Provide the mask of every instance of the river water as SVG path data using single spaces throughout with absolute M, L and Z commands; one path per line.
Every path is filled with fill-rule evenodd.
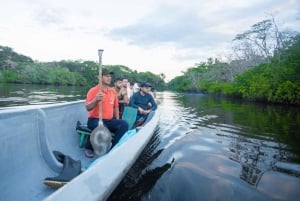
M 300 193 L 300 109 L 296 107 L 287 107 L 252 103 L 198 94 L 184 94 L 168 92 L 160 92 L 157 99 L 161 102 L 159 109 L 161 114 L 159 125 L 152 139 L 140 157 L 108 200 L 121 200 L 182 201 L 201 200 L 205 201 L 216 200 L 299 200 Z M 83 88 L 59 87 L 45 87 L 29 85 L 1 85 L 0 98 L 0 108 L 11 106 L 33 104 L 44 104 L 84 99 L 87 90 Z

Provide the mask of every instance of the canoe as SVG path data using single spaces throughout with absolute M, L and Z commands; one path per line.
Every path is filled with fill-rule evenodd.
M 0 111 L 0 158 L 1 162 L 0 169 L 0 189 L 1 199 L 8 200 L 45 200 L 49 201 L 56 200 L 106 200 L 112 192 L 117 186 L 141 153 L 151 138 L 157 126 L 159 119 L 159 111 L 156 111 L 152 119 L 136 133 L 129 138 L 123 139 L 123 144 L 118 144 L 109 152 L 95 161 L 95 158 L 91 159 L 84 156 L 84 149 L 79 146 L 80 137 L 75 130 L 77 121 L 86 122 L 87 118 L 87 113 L 84 105 L 84 101 L 75 101 L 75 102 L 35 106 L 24 106 L 9 108 Z M 64 186 L 56 190 L 43 184 L 43 180 L 47 177 L 53 177 L 58 175 L 62 169 L 62 164 L 57 161 L 53 153 L 54 149 L 71 157 L 76 160 L 80 160 L 83 168 L 88 168 Z

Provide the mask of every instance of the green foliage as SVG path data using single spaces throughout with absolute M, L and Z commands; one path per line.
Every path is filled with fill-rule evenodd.
M 264 101 L 277 103 L 292 104 L 296 104 L 300 105 L 300 95 L 299 97 L 300 89 L 300 40 L 299 36 L 296 42 L 288 49 L 282 52 L 282 55 L 278 55 L 274 58 L 270 64 L 262 64 L 236 77 L 234 84 L 236 86 L 237 92 L 247 99 L 259 101 Z M 280 61 L 278 64 L 278 56 L 282 56 Z
M 4 46 L 0 46 L 0 69 L 3 68 L 10 68 L 12 63 L 13 62 L 20 63 L 25 62 L 29 63 L 33 63 L 33 60 L 29 57 L 19 54 L 13 51 L 13 49 L 9 47 Z
M 84 61 L 80 60 L 74 61 L 66 60 L 51 62 L 33 62 L 31 58 L 18 54 L 8 47 L 4 47 L 0 46 L 0 82 L 15 83 L 58 85 L 70 85 L 91 86 L 98 83 L 99 64 L 92 61 Z M 108 68 L 115 73 L 114 78 L 119 77 L 126 78 L 131 82 L 149 82 L 159 90 L 165 90 L 164 74 L 158 75 L 148 72 L 141 72 L 133 71 L 128 67 L 120 65 L 107 65 L 102 67 Z
M 18 74 L 14 71 L 6 70 L 8 71 L 1 71 L 0 74 L 0 82 L 6 83 L 13 82 L 15 79 L 16 81 L 17 75 Z
M 189 83 L 189 80 L 185 77 L 187 76 L 179 76 L 171 80 L 168 84 L 169 89 L 171 89 L 175 91 L 183 91 L 187 92 L 192 90 L 192 86 L 190 81 Z
M 275 103 L 300 105 L 300 37 L 299 35 L 294 39 L 294 43 L 286 49 L 282 49 L 272 58 L 271 58 L 269 63 L 264 63 L 251 68 L 244 72 L 235 76 L 233 82 L 230 82 L 230 69 L 228 64 L 220 62 L 217 60 L 214 61 L 210 59 L 205 63 L 198 64 L 185 72 L 183 76 L 175 77 L 169 84 L 169 88 L 176 91 L 189 91 L 194 90 L 205 93 L 216 94 L 221 94 L 230 96 L 241 97 L 248 100 Z
M 295 84 L 288 80 L 280 84 L 279 85 L 274 94 L 272 97 L 272 101 L 286 104 L 295 104 L 300 105 L 300 86 Z

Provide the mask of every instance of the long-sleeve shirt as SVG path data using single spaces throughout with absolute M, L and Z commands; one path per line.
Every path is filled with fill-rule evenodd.
M 136 108 L 140 107 L 145 110 L 151 109 L 153 111 L 157 109 L 157 105 L 155 101 L 151 95 L 149 94 L 142 95 L 139 90 L 138 92 L 134 93 L 132 97 L 130 99 L 129 105 L 132 107 Z M 151 104 L 151 108 L 150 109 L 149 103 Z

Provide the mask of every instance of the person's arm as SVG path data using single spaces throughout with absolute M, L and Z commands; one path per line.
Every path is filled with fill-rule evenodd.
M 113 111 L 114 115 L 114 116 L 116 119 L 120 119 L 119 112 L 119 108 L 117 107 L 115 107 Z
M 113 115 L 116 119 L 120 119 L 119 110 L 119 103 L 117 95 L 115 93 L 115 98 L 113 108 Z
M 129 104 L 129 100 L 127 90 L 124 90 L 125 92 L 123 96 L 123 99 L 124 103 L 128 105 Z
M 103 95 L 102 93 L 98 93 L 91 101 L 86 103 L 86 107 L 87 111 L 90 111 L 95 108 L 97 104 L 101 101 L 102 101 Z
M 157 109 L 157 105 L 155 100 L 154 100 L 153 96 L 150 95 L 149 98 L 150 96 L 150 100 L 149 100 L 151 104 L 152 107 L 151 108 L 152 111 L 155 111 Z
M 139 106 L 135 104 L 136 96 L 136 94 L 134 94 L 131 98 L 129 102 L 129 106 L 130 106 L 137 109 Z
M 130 99 L 129 105 L 132 107 L 137 109 L 139 113 L 140 112 L 142 114 L 144 114 L 146 110 L 145 110 L 139 106 L 140 105 L 135 104 L 137 97 L 138 99 L 138 94 L 134 93 L 134 94 Z M 137 93 L 139 93 L 138 91 Z

